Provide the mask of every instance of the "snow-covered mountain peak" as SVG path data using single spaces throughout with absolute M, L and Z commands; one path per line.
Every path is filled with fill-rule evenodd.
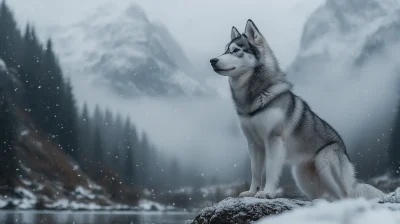
M 366 38 L 374 33 L 380 28 L 389 24 L 398 19 L 398 14 L 400 7 L 400 2 L 397 0 L 327 0 L 325 4 L 318 8 L 308 19 L 304 27 L 301 43 L 299 57 L 306 57 L 319 55 L 325 58 L 336 58 L 334 59 L 345 58 L 342 56 L 356 55 L 361 52 Z
M 149 20 L 146 14 L 142 8 L 138 5 L 136 3 L 132 3 L 126 8 L 125 13 L 128 17 L 136 20 L 140 20 L 144 21 L 149 22 Z
M 339 12 L 350 14 L 358 15 L 362 15 L 366 17 L 373 17 L 379 14 L 382 15 L 386 14 L 386 12 L 391 10 L 399 6 L 398 0 L 326 0 L 326 6 L 331 8 Z
M 204 86 L 195 79 L 190 73 L 194 72 L 192 66 L 179 45 L 165 26 L 151 22 L 142 8 L 136 4 L 132 4 L 123 9 L 111 4 L 105 4 L 91 15 L 72 26 L 64 27 L 52 30 L 51 35 L 54 40 L 56 51 L 60 53 L 62 67 L 72 78 L 73 83 L 79 77 L 85 77 L 100 88 L 109 87 L 113 92 L 125 97 L 140 96 L 178 96 L 204 93 Z

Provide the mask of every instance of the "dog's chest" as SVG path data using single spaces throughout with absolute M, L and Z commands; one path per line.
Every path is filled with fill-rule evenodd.
M 243 131 L 245 135 L 248 140 L 254 143 L 264 143 L 278 124 L 282 121 L 283 115 L 280 110 L 272 109 L 267 109 L 253 116 L 239 116 L 241 126 Z

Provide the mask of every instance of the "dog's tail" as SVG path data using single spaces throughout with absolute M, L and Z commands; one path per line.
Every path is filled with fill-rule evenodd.
M 368 184 L 360 183 L 355 183 L 353 188 L 349 196 L 355 198 L 362 197 L 368 200 L 370 199 L 374 199 L 378 198 L 382 200 L 385 198 L 386 194 L 384 193 L 380 190 Z

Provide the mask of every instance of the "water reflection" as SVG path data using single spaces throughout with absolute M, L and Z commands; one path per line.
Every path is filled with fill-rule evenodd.
M 191 220 L 196 215 L 189 213 L 145 213 L 123 212 L 67 212 L 69 211 L 61 212 L 57 212 L 17 211 L 0 211 L 0 224 L 104 224 L 176 224 L 184 224 L 186 220 Z

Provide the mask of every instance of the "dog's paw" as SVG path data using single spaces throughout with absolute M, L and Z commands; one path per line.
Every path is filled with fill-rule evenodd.
M 250 191 L 246 191 L 241 193 L 240 193 L 239 197 L 254 197 L 256 194 L 256 192 Z
M 272 199 L 276 197 L 277 196 L 273 193 L 265 191 L 260 191 L 256 193 L 255 198 L 266 199 Z

